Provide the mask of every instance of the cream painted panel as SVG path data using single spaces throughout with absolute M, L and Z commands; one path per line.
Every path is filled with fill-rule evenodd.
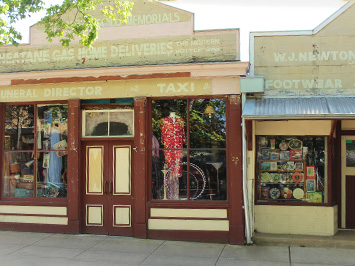
M 115 146 L 113 147 L 114 151 L 114 161 L 115 165 L 114 170 L 114 195 L 118 195 L 122 194 L 129 195 L 131 194 L 131 146 Z
M 332 236 L 336 233 L 338 228 L 337 223 L 337 213 L 338 209 L 337 206 L 330 207 L 314 206 L 281 206 L 259 205 L 255 205 L 255 230 L 261 233 L 284 234 L 298 234 L 309 235 Z
M 229 77 L 225 77 L 221 78 L 216 78 L 212 79 L 212 93 L 213 95 L 224 94 L 240 94 L 240 78 L 238 77 L 233 77 L 227 78 Z M 201 75 L 207 75 L 207 73 L 198 73 Z M 234 70 L 231 70 L 231 72 L 235 72 Z M 214 74 L 218 75 L 218 72 Z
M 5 213 L 14 214 L 14 213 L 21 214 L 25 214 L 52 215 L 57 215 L 66 216 L 67 214 L 67 208 L 65 207 L 56 207 L 36 206 L 24 206 L 4 205 L 0 205 L 0 213 L 5 214 Z
M 131 227 L 131 206 L 129 205 L 114 205 L 113 207 L 114 209 L 113 226 L 116 227 Z
M 88 170 L 87 177 L 87 194 L 98 194 L 102 195 L 103 193 L 103 155 L 104 147 L 102 146 L 97 146 L 93 147 L 87 147 L 88 152 L 87 155 L 88 156 L 87 161 L 87 172 Z
M 103 226 L 103 206 L 101 205 L 87 205 L 86 212 L 87 212 L 86 215 L 87 216 L 86 223 L 87 226 Z
M 148 230 L 185 230 L 208 231 L 229 231 L 229 220 L 184 220 L 178 219 L 180 220 L 168 219 L 148 219 Z
M 326 136 L 331 134 L 331 127 L 332 125 L 331 120 L 296 120 L 298 121 L 292 120 L 294 121 L 264 121 L 260 122 L 257 120 L 255 130 L 255 135 L 286 135 L 295 136 L 299 135 L 304 136 L 311 135 L 309 136 L 316 135 L 322 135 Z
M 158 208 L 152 208 L 151 211 L 151 217 L 160 217 L 181 218 L 216 218 L 227 219 L 227 210 L 225 209 L 184 209 Z
M 341 122 L 341 126 L 342 130 L 355 130 L 355 120 L 342 120 Z
M 0 222 L 11 223 L 22 223 L 31 224 L 29 223 L 38 224 L 61 225 L 68 225 L 68 218 L 66 217 L 53 217 L 33 216 L 25 216 L 15 215 L 17 216 L 9 215 L 0 215 Z

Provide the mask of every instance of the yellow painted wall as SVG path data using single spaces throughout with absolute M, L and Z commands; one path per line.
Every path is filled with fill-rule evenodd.
M 355 120 L 342 120 L 341 122 L 341 126 L 342 130 L 355 130 Z
M 255 129 L 255 135 L 284 135 L 295 136 L 299 135 L 302 136 L 312 136 L 321 135 L 326 136 L 330 134 L 332 125 L 330 120 L 316 120 L 318 121 L 312 120 L 291 120 L 289 121 L 257 121 Z
M 260 205 L 255 205 L 255 230 L 261 233 L 284 234 L 297 234 L 308 235 L 329 236 L 333 236 L 337 231 L 338 226 L 337 221 L 337 214 L 338 210 L 337 206 L 330 207 L 312 206 L 282 206 Z

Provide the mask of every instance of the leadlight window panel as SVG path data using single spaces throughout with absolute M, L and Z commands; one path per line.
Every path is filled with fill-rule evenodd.
M 107 110 L 83 110 L 83 123 L 82 127 L 83 137 L 134 137 L 134 111 L 131 109 L 123 109 Z

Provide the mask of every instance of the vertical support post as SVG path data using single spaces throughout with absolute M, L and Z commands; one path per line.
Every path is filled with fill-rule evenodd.
M 230 224 L 229 229 L 229 240 L 230 244 L 244 244 L 245 232 L 244 233 L 243 204 L 242 173 L 242 138 L 241 115 L 241 97 L 236 95 L 231 95 L 229 98 L 229 108 L 228 125 L 229 123 L 228 132 L 228 154 L 227 158 L 229 167 L 229 176 L 230 180 L 229 195 L 230 202 L 229 217 Z
M 135 131 L 134 146 L 136 147 L 136 151 L 133 155 L 134 175 L 133 186 L 134 184 L 134 217 L 134 233 L 135 237 L 140 238 L 147 238 L 147 217 L 146 213 L 147 191 L 147 145 L 147 117 L 146 113 L 147 105 L 147 101 L 146 97 L 137 97 L 134 102 L 135 118 Z
M 67 184 L 68 192 L 67 190 L 68 202 L 68 216 L 69 224 L 68 233 L 80 233 L 80 221 L 79 217 L 80 209 L 80 196 L 81 192 L 79 184 L 80 166 L 79 156 L 80 152 L 79 150 L 80 146 L 79 140 L 80 128 L 80 99 L 69 99 L 68 102 L 68 151 L 67 161 L 68 159 L 67 168 Z

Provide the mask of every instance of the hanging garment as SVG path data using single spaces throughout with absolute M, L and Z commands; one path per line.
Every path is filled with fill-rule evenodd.
M 162 142 L 164 146 L 164 149 L 182 149 L 184 143 L 186 143 L 185 137 L 184 126 L 184 120 L 180 117 L 173 117 L 169 116 L 163 118 L 161 132 L 161 136 Z M 165 162 L 167 163 L 169 168 L 177 164 L 181 163 L 182 157 L 182 150 L 164 150 L 165 158 Z M 180 169 L 178 170 L 179 176 L 181 176 L 181 167 L 175 167 Z
M 61 179 L 62 163 L 62 158 L 57 156 L 56 152 L 50 152 L 49 166 L 48 175 L 48 181 L 52 183 L 57 184 L 62 183 Z M 56 149 L 52 146 L 60 141 L 60 137 L 59 130 L 55 129 L 52 129 L 51 136 L 50 135 L 51 150 L 55 150 Z
M 167 180 L 168 194 L 169 199 L 175 200 L 179 199 L 179 182 L 178 177 L 182 177 L 182 167 L 180 164 L 182 160 L 183 153 L 182 152 L 183 144 L 186 143 L 185 137 L 184 126 L 184 121 L 181 117 L 175 116 L 169 116 L 162 119 L 161 137 L 164 148 L 165 161 L 169 169 L 172 168 L 169 174 L 169 179 Z M 167 150 L 169 149 L 180 149 L 178 150 Z

